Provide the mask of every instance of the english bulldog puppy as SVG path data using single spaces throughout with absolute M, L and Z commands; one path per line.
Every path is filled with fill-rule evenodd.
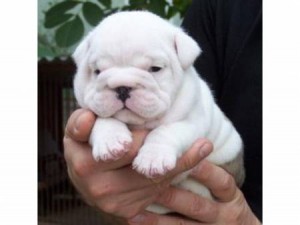
M 129 146 L 132 141 L 131 128 L 138 128 L 151 130 L 138 154 L 132 163 L 133 169 L 149 178 L 165 174 L 175 167 L 177 159 L 199 138 L 207 138 L 214 144 L 214 151 L 208 156 L 207 160 L 224 168 L 234 176 L 238 185 L 241 185 L 244 179 L 243 154 L 243 144 L 240 136 L 232 124 L 216 104 L 208 86 L 192 66 L 194 62 L 201 52 L 200 46 L 182 30 L 150 12 L 142 11 L 132 11 L 116 13 L 104 19 L 96 28 L 87 35 L 74 52 L 73 57 L 77 67 L 74 83 L 75 96 L 80 106 L 93 111 L 98 117 L 93 128 L 89 141 L 92 147 L 92 153 L 95 160 L 117 160 L 129 151 Z M 185 174 L 174 180 L 173 184 L 209 198 L 213 198 L 207 188 L 190 178 Z M 170 210 L 157 205 L 150 205 L 148 210 L 158 213 L 166 213 Z

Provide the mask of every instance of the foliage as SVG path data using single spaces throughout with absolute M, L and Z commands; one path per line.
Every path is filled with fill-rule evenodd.
M 92 1 L 84 0 L 65 0 L 54 4 L 45 12 L 45 16 L 44 27 L 48 30 L 54 30 L 54 35 L 55 44 L 60 48 L 68 48 L 79 42 L 82 38 L 87 28 L 96 26 L 103 18 L 117 11 L 132 10 L 148 10 L 164 18 L 169 19 L 178 14 L 182 18 L 187 8 L 192 0 L 175 0 L 171 1 L 163 0 L 129 0 L 129 4 L 117 7 L 113 7 L 112 0 L 96 0 Z M 39 36 L 39 54 L 50 55 L 54 53 L 50 48 L 46 49 L 47 43 L 43 43 L 43 38 Z

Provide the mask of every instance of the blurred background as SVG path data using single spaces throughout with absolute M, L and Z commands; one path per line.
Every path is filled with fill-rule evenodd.
M 75 99 L 73 95 L 72 82 L 76 68 L 70 56 L 81 39 L 95 26 L 105 17 L 113 13 L 126 10 L 148 10 L 168 20 L 175 25 L 180 25 L 186 11 L 192 0 L 76 0 L 39 0 L 38 3 L 38 225 L 107 225 L 126 224 L 121 220 L 115 219 L 86 205 L 69 181 L 66 170 L 66 165 L 63 156 L 63 135 L 66 122 L 69 116 L 77 107 Z

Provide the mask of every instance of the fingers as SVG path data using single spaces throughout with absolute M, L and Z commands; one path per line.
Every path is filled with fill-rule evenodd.
M 73 141 L 73 139 L 65 138 L 64 141 L 64 155 L 67 162 L 68 167 L 73 170 L 74 175 L 83 178 L 97 172 L 104 172 L 121 168 L 131 163 L 137 153 L 137 149 L 133 149 L 127 153 L 120 159 L 116 161 L 105 162 L 101 161 L 97 161 L 93 158 L 91 146 L 89 144 Z
M 176 168 L 173 171 L 174 174 L 178 174 L 193 168 L 194 167 L 202 160 L 206 157 L 212 152 L 213 148 L 213 146 L 211 142 L 205 139 L 201 139 L 196 141 L 188 151 L 178 160 Z
M 82 109 L 78 109 L 71 115 L 69 119 L 65 131 L 64 146 L 65 152 L 64 150 L 65 157 L 69 165 L 71 164 L 74 168 L 76 174 L 83 177 L 92 171 L 97 167 L 103 171 L 120 168 L 127 165 L 131 163 L 134 157 L 135 157 L 145 138 L 149 131 L 143 130 L 137 130 L 132 132 L 133 138 L 133 142 L 131 146 L 131 150 L 119 160 L 111 162 L 105 162 L 101 161 L 97 163 L 94 159 L 92 155 L 91 148 L 87 143 L 90 133 L 95 121 L 95 115 L 91 112 L 87 110 Z M 87 142 L 85 143 L 79 143 L 81 142 Z
M 174 187 L 170 187 L 157 198 L 156 202 L 176 212 L 198 221 L 206 222 L 210 223 L 215 221 L 215 218 L 217 218 L 218 210 L 216 203 L 208 199 L 202 197 L 196 194 L 190 192 L 186 190 L 180 189 Z
M 182 157 L 177 161 L 176 167 L 165 176 L 161 177 L 158 177 L 151 179 L 154 183 L 159 183 L 164 180 L 173 178 L 177 175 L 181 173 L 189 170 L 196 166 L 197 164 L 211 153 L 213 148 L 212 143 L 205 139 L 198 139 L 192 146 L 189 150 L 184 153 Z
M 92 112 L 84 109 L 79 109 L 74 112 L 73 112 L 68 121 L 66 126 L 65 133 L 65 138 L 70 138 L 76 141 L 87 142 L 89 138 L 90 134 L 90 133 L 95 122 L 96 117 L 95 116 Z
M 121 193 L 113 194 L 105 196 L 98 198 L 97 205 L 100 208 L 104 211 L 108 213 L 113 214 L 120 217 L 127 218 L 131 218 L 139 213 L 143 210 L 154 201 L 156 195 L 157 194 L 153 193 L 153 188 L 149 187 L 147 188 L 141 189 L 125 193 Z
M 168 186 L 168 183 L 153 184 L 150 180 L 139 174 L 135 171 L 129 166 L 118 170 L 108 171 L 104 173 L 100 174 L 99 173 L 95 173 L 92 180 L 93 184 L 88 184 L 88 186 L 93 186 L 90 192 L 94 192 L 93 189 L 97 194 L 97 190 L 101 191 L 102 189 L 105 193 L 98 194 L 100 195 L 113 195 L 117 193 L 125 193 L 148 188 L 152 188 L 153 192 L 152 194 L 158 194 L 158 190 L 159 192 Z M 101 180 L 101 182 L 98 181 Z
M 85 143 L 77 142 L 70 138 L 65 138 L 64 141 L 64 156 L 67 163 L 68 168 L 73 171 L 74 176 L 77 176 L 82 178 L 94 172 L 99 166 L 99 165 L 94 159 L 92 155 L 91 148 L 89 144 Z
M 82 186 L 82 181 L 89 183 L 85 186 L 91 185 L 92 191 L 88 189 L 88 192 L 94 192 L 95 189 L 101 190 L 112 187 L 119 188 L 121 193 L 129 190 L 133 190 L 135 188 L 142 188 L 153 184 L 152 182 L 136 172 L 129 166 L 125 168 L 124 166 L 131 164 L 132 161 L 143 142 L 144 136 L 145 138 L 147 131 L 133 131 L 134 140 L 131 151 L 130 151 L 118 161 L 109 162 L 95 161 L 92 155 L 91 147 L 87 143 L 77 142 L 70 138 L 65 138 L 64 143 L 65 150 L 64 152 L 68 167 L 68 171 L 74 184 L 77 180 L 81 181 L 80 185 Z M 95 183 L 100 185 L 95 188 Z M 109 184 L 105 181 L 110 181 L 110 184 Z M 101 182 L 97 181 L 101 180 Z
M 165 176 L 151 179 L 146 179 L 146 178 L 142 176 L 142 178 L 141 185 L 137 185 L 137 183 L 135 183 L 134 187 L 142 188 L 146 186 L 155 186 L 155 190 L 159 193 L 163 190 L 169 185 L 171 180 L 177 175 L 190 169 L 191 169 L 207 156 L 209 155 L 209 154 L 212 150 L 212 145 L 208 140 L 202 139 L 197 141 L 193 144 L 193 145 L 179 160 L 175 169 Z M 138 145 L 138 150 L 142 144 L 141 142 L 139 146 Z
M 75 141 L 87 142 L 92 128 L 95 121 L 95 116 L 92 112 L 83 109 L 79 109 L 73 113 L 68 121 L 65 132 L 65 137 L 65 142 L 71 142 L 66 139 L 72 138 Z M 196 142 L 192 147 L 178 162 L 176 168 L 172 171 L 168 177 L 173 176 L 189 169 L 193 168 L 197 163 L 208 155 L 212 151 L 212 147 L 211 143 L 204 139 Z M 102 165 L 104 170 L 109 170 L 119 168 L 126 165 L 130 164 L 135 156 L 136 156 L 139 149 L 142 145 L 145 138 L 149 131 L 143 130 L 137 130 L 132 132 L 133 136 L 133 141 L 132 146 L 130 151 L 119 160 L 112 162 L 107 163 L 103 162 L 98 163 Z M 80 162 L 82 157 L 89 161 L 84 164 L 89 164 L 92 159 L 91 152 L 87 153 L 86 151 L 80 151 L 72 156 L 77 160 L 73 159 L 77 162 Z M 65 153 L 71 158 L 72 154 Z M 165 178 L 157 178 L 161 180 Z M 77 149 L 81 149 L 78 146 Z
M 155 214 L 147 212 L 144 212 L 140 214 L 129 220 L 128 221 L 129 224 L 132 225 L 169 225 L 167 224 L 174 225 L 201 225 L 205 223 L 202 223 L 190 220 L 183 218 L 172 216 L 163 215 Z
M 211 163 L 207 161 L 202 161 L 192 172 L 192 176 L 204 185 L 209 188 L 212 193 L 219 201 L 226 202 L 230 201 L 236 197 L 236 196 L 239 192 L 233 177 L 223 169 L 222 168 Z

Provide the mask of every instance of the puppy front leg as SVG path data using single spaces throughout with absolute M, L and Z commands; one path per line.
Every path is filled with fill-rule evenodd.
M 145 142 L 133 162 L 133 168 L 137 170 L 139 173 L 143 174 L 148 177 L 154 177 L 160 175 L 165 175 L 169 171 L 175 168 L 177 159 L 181 156 L 184 151 L 189 148 L 192 143 L 199 137 L 201 132 L 198 127 L 190 123 L 184 121 L 167 125 L 163 125 L 155 129 L 149 133 L 145 140 Z
M 132 137 L 131 133 L 125 124 L 115 119 L 111 118 L 97 118 L 91 133 L 90 137 L 89 142 L 92 147 L 93 158 L 97 161 L 100 159 L 104 161 L 109 160 L 116 160 L 120 158 L 127 152 L 132 141 Z

